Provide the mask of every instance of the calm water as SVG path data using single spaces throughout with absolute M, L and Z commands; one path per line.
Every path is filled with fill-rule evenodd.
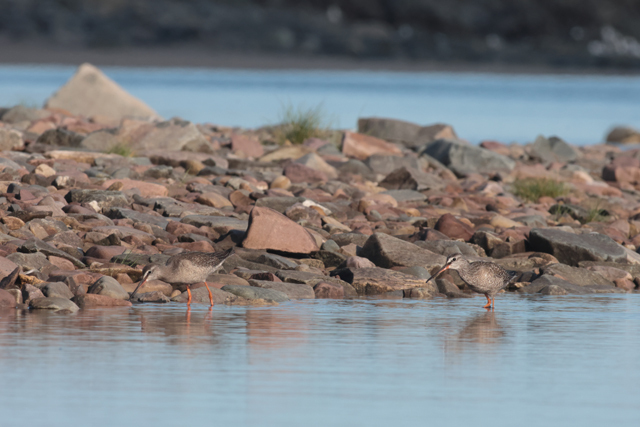
M 333 127 L 356 128 L 357 117 L 370 116 L 392 117 L 423 124 L 445 122 L 453 124 L 460 137 L 476 142 L 485 139 L 524 143 L 534 140 L 538 134 L 559 135 L 571 143 L 581 145 L 601 142 L 611 125 L 622 124 L 640 127 L 640 77 L 499 75 L 454 73 L 427 73 L 284 71 L 112 68 L 105 67 L 104 71 L 131 93 L 145 101 L 165 117 L 177 116 L 197 122 L 209 122 L 227 126 L 255 127 L 278 122 L 283 105 L 314 107 L 321 103 Z M 39 106 L 74 73 L 74 67 L 51 66 L 41 67 L 15 66 L 0 66 L 0 105 L 10 106 L 20 103 Z
M 640 365 L 640 297 L 636 295 L 609 295 L 586 297 L 525 297 L 513 294 L 500 296 L 495 314 L 480 309 L 485 299 L 415 301 L 397 300 L 322 300 L 284 303 L 279 306 L 257 308 L 195 305 L 188 313 L 184 305 L 142 305 L 131 308 L 91 309 L 68 315 L 45 312 L 0 312 L 0 403 L 2 426 L 183 426 L 190 425 L 283 426 L 411 426 L 436 425 L 517 426 L 640 426 Z

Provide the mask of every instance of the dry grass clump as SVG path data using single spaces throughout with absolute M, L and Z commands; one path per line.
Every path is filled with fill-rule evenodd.
M 519 179 L 514 182 L 514 194 L 521 198 L 529 201 L 536 202 L 541 197 L 547 197 L 556 198 L 565 195 L 568 191 L 567 186 L 562 182 L 547 178 L 529 178 L 527 179 Z

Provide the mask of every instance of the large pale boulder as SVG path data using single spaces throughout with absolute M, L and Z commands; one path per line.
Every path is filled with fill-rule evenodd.
M 105 116 L 116 119 L 121 119 L 128 116 L 160 118 L 158 114 L 147 105 L 127 92 L 93 65 L 86 63 L 80 66 L 73 77 L 46 101 L 45 108 L 57 108 L 65 110 L 75 115 L 94 116 Z

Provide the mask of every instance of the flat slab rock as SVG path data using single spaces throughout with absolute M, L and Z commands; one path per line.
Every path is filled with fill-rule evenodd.
M 341 279 L 351 284 L 360 295 L 374 295 L 425 286 L 425 280 L 419 279 L 413 276 L 399 272 L 376 267 L 377 268 L 365 268 L 355 269 L 349 268 L 341 270 L 336 273 Z
M 582 286 L 571 283 L 558 277 L 544 274 L 529 285 L 518 290 L 518 292 L 528 294 L 539 293 L 545 295 L 561 295 L 574 294 L 581 295 L 599 293 L 624 293 L 625 290 L 606 285 L 590 285 Z
M 259 287 L 265 289 L 272 289 L 283 293 L 293 300 L 298 299 L 315 299 L 315 294 L 314 290 L 310 285 L 290 283 L 259 280 L 252 280 L 249 280 L 250 287 L 251 286 Z
M 29 306 L 32 309 L 46 309 L 60 311 L 64 311 L 73 313 L 78 311 L 79 307 L 73 302 L 68 299 L 64 298 L 56 297 L 42 297 L 40 298 L 35 298 L 30 301 Z
M 388 268 L 399 266 L 405 267 L 420 266 L 430 270 L 441 267 L 446 261 L 445 257 L 425 249 L 421 248 L 414 244 L 383 233 L 375 233 L 366 241 L 361 251 L 360 256 L 367 258 L 379 267 Z
M 214 304 L 233 304 L 238 299 L 237 296 L 232 293 L 210 286 L 210 288 L 213 298 Z M 209 297 L 207 290 L 203 285 L 202 287 L 192 290 L 192 303 L 210 304 Z M 184 292 L 170 299 L 175 302 L 186 303 L 188 299 L 188 292 Z
M 573 267 L 563 264 L 551 264 L 541 268 L 541 273 L 558 277 L 571 283 L 581 286 L 595 285 L 608 286 L 615 286 L 613 282 L 599 274 L 583 268 Z
M 349 283 L 336 277 L 330 277 L 310 272 L 290 270 L 280 270 L 276 272 L 276 276 L 286 283 L 293 283 L 306 284 L 313 287 L 320 283 L 326 283 L 341 286 L 345 297 L 350 297 L 357 296 L 357 292 L 353 286 Z
M 551 254 L 557 258 L 559 262 L 573 266 L 578 266 L 581 261 L 605 261 L 625 263 L 627 259 L 627 253 L 624 248 L 609 237 L 603 234 L 595 233 L 583 234 L 579 235 L 560 230 L 533 228 L 529 235 L 529 244 L 532 250 Z
M 263 300 L 267 302 L 273 302 L 278 303 L 288 301 L 290 298 L 282 292 L 272 289 L 267 289 L 258 287 L 250 286 L 227 285 L 222 288 L 222 290 L 243 298 L 250 300 Z

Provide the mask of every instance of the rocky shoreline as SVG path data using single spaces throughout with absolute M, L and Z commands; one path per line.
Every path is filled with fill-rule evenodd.
M 460 253 L 472 259 L 488 259 L 518 274 L 506 292 L 549 295 L 638 292 L 640 278 L 640 150 L 612 145 L 573 147 L 557 137 L 540 137 L 532 144 L 522 145 L 486 141 L 475 147 L 460 139 L 449 124 L 422 126 L 390 119 L 364 118 L 358 121 L 358 132 L 332 131 L 294 144 L 283 138 L 283 126 L 241 129 L 162 118 L 87 63 L 40 110 L 17 105 L 0 110 L 0 307 L 73 311 L 94 306 L 130 306 L 129 297 L 141 277 L 142 266 L 184 252 L 235 249 L 218 274 L 208 277 L 217 304 L 275 304 L 292 299 L 379 296 L 391 298 L 472 297 L 472 293 L 454 272 L 427 283 L 428 277 L 442 266 L 448 255 Z M 133 303 L 187 302 L 185 287 L 151 280 L 140 289 Z M 631 129 L 617 129 L 608 139 L 626 143 L 639 143 L 640 134 Z M 194 302 L 209 304 L 206 288 L 193 288 Z

